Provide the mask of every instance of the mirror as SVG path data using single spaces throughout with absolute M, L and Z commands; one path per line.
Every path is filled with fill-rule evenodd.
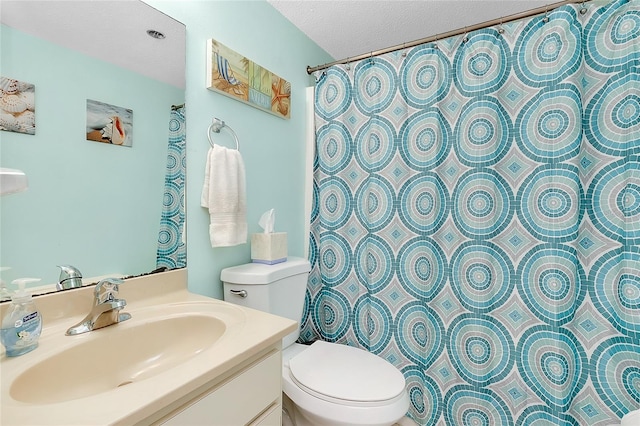
M 2 92 L 0 96 L 0 126 L 13 126 L 12 131 L 0 130 L 0 167 L 21 170 L 27 175 L 28 190 L 0 197 L 0 266 L 12 268 L 1 273 L 4 282 L 23 277 L 39 277 L 44 291 L 54 288 L 60 273 L 59 265 L 73 265 L 81 271 L 86 282 L 106 276 L 133 276 L 155 271 L 161 217 L 165 199 L 165 177 L 167 173 L 170 119 L 184 110 L 186 30 L 183 24 L 140 1 L 40 1 L 2 0 L 0 51 Z M 17 83 L 27 93 L 27 83 L 33 85 L 31 118 L 35 117 L 35 135 L 14 124 L 20 114 L 12 111 L 8 97 Z M 184 185 L 177 198 L 184 204 Z M 147 34 L 148 29 L 154 35 L 163 34 L 164 38 L 154 38 Z M 96 105 L 102 107 L 95 121 Z

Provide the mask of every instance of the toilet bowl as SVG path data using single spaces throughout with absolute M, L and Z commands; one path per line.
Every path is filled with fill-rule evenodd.
M 283 391 L 292 404 L 288 414 L 296 426 L 328 425 L 335 426 L 359 425 L 374 426 L 390 426 L 404 416 L 409 406 L 409 399 L 405 389 L 405 382 L 402 373 L 382 358 L 360 349 L 337 344 L 318 341 L 309 346 L 295 344 L 283 350 Z
M 283 376 L 283 425 L 288 426 L 290 420 L 294 426 L 390 426 L 402 418 L 408 410 L 409 398 L 405 388 L 405 379 L 401 372 L 386 360 L 364 350 L 340 344 L 317 341 L 310 345 L 295 344 L 300 332 L 299 328 L 282 340 Z M 251 263 L 223 269 L 221 273 L 225 301 L 285 317 L 300 322 L 304 305 L 304 298 L 310 265 L 306 259 L 289 257 L 287 261 L 274 265 Z

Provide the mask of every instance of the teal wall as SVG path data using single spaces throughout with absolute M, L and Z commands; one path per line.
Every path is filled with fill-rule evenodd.
M 273 207 L 276 211 L 275 231 L 288 232 L 289 255 L 303 256 L 307 241 L 304 228 L 305 87 L 313 85 L 313 77 L 307 75 L 306 66 L 328 62 L 333 59 L 265 1 L 181 1 L 147 0 L 148 4 L 172 16 L 187 26 L 186 96 L 187 126 L 187 231 L 188 283 L 190 291 L 222 299 L 222 285 L 219 278 L 222 268 L 250 261 L 250 243 L 228 248 L 211 248 L 208 235 L 209 213 L 199 205 L 208 148 L 207 129 L 213 116 L 222 119 L 237 132 L 246 169 L 249 234 L 260 231 L 257 223 L 262 213 Z M 285 120 L 206 89 L 206 41 L 214 38 L 260 65 L 289 81 L 292 86 L 291 119 Z M 231 138 L 224 131 L 214 139 L 221 144 L 232 146 Z
M 184 90 L 154 80 L 6 27 L 2 25 L 0 47 L 1 75 L 36 85 L 36 135 L 0 131 L 0 166 L 24 170 L 29 178 L 29 191 L 1 197 L 1 243 L 0 251 L 2 266 L 13 267 L 1 277 L 7 281 L 22 276 L 42 277 L 42 284 L 56 282 L 59 274 L 58 264 L 70 263 L 77 266 L 87 278 L 110 273 L 137 274 L 154 269 L 166 163 L 170 105 L 184 102 Z M 86 141 L 86 99 L 92 99 L 133 110 L 133 147 L 123 147 Z

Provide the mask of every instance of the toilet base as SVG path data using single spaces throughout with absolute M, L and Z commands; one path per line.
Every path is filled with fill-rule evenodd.
M 352 423 L 331 422 L 327 422 L 327 420 L 316 416 L 312 413 L 307 412 L 299 407 L 283 392 L 282 396 L 283 398 L 282 402 L 283 410 L 283 420 L 282 425 L 285 426 L 352 426 Z M 380 424 L 369 424 L 366 426 L 393 426 L 388 423 L 382 423 Z M 397 423 L 392 424 L 397 426 Z
M 285 425 L 284 417 L 288 414 L 292 426 L 349 426 L 346 424 L 326 423 L 323 419 L 319 419 L 311 413 L 303 413 L 284 392 L 283 394 L 283 426 Z
M 283 391 L 282 396 L 282 426 L 296 426 L 296 423 L 294 421 L 294 407 L 292 402 Z
M 283 419 L 282 426 L 312 426 L 298 411 L 295 405 L 287 395 L 283 392 L 282 397 L 283 415 Z

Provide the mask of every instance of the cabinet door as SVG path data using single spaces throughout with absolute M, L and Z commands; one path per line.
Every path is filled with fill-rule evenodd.
M 228 380 L 178 414 L 166 421 L 163 425 L 168 426 L 187 426 L 218 425 L 222 426 L 237 425 L 246 425 L 274 403 L 279 404 L 281 395 L 281 353 L 277 351 Z M 272 423 L 265 423 L 266 426 Z

